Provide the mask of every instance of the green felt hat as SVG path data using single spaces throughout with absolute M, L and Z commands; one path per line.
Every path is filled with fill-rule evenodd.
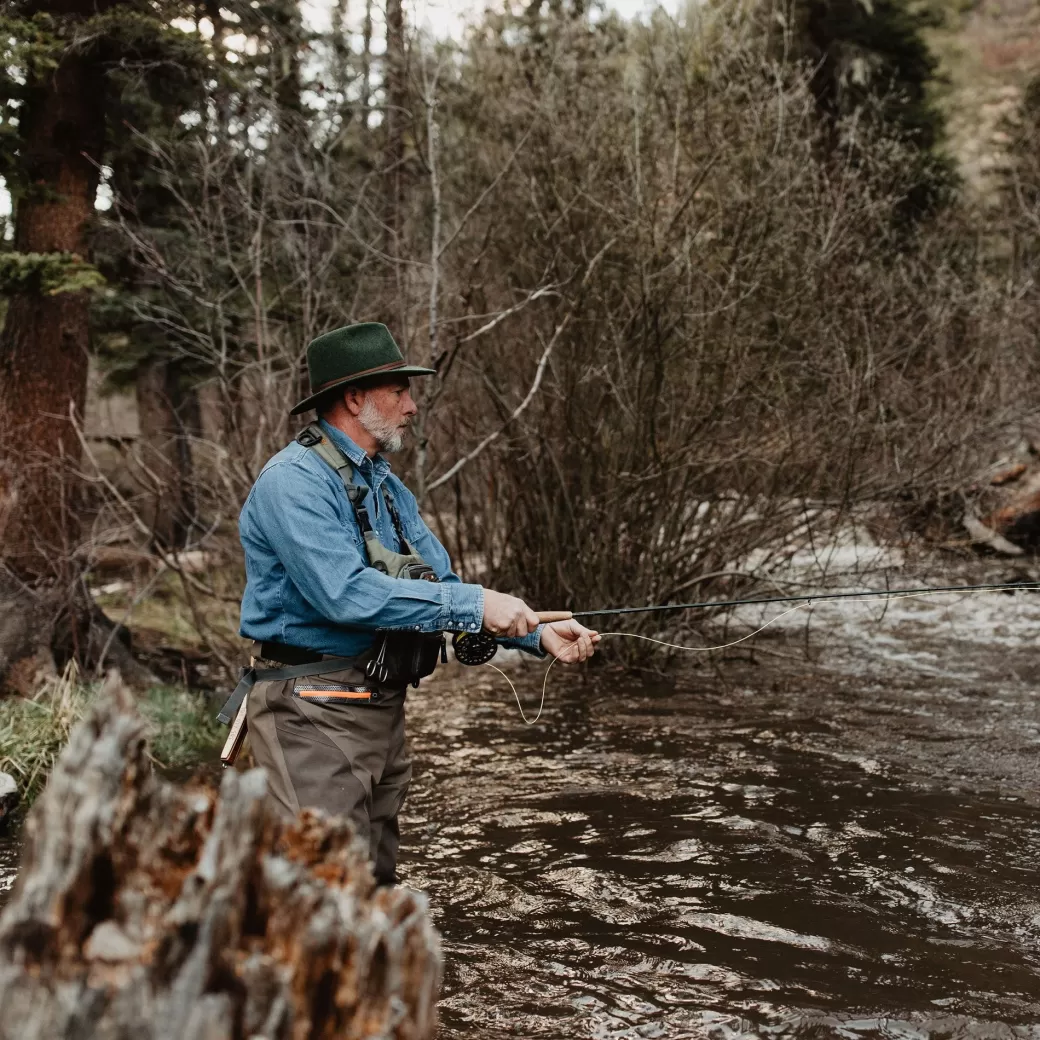
M 381 323 L 367 322 L 352 325 L 330 331 L 312 341 L 307 348 L 307 360 L 311 394 L 292 409 L 290 414 L 295 415 L 310 409 L 331 390 L 352 383 L 373 384 L 383 377 L 428 375 L 437 373 L 434 369 L 407 364 L 388 328 Z

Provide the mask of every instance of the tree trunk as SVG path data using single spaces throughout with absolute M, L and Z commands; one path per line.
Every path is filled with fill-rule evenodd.
M 143 363 L 137 372 L 136 393 L 140 426 L 139 459 L 142 471 L 141 478 L 149 499 L 142 517 L 151 528 L 153 541 L 165 549 L 183 549 L 189 536 L 195 510 L 192 480 L 191 433 L 197 430 L 197 404 L 182 386 L 180 367 L 177 362 L 159 358 Z
M 404 41 L 404 24 L 402 0 L 387 0 L 386 17 L 386 108 L 385 112 L 386 130 L 384 161 L 388 187 L 386 217 L 389 239 L 389 253 L 398 256 L 403 202 L 403 169 L 405 153 L 404 131 L 407 113 L 407 74 Z
M 111 679 L 102 705 L 74 733 L 27 822 L 26 852 L 12 899 L 0 918 L 0 1040 L 54 1040 L 89 1037 L 133 1037 L 137 1040 L 212 1040 L 388 1037 L 415 1040 L 433 1036 L 441 966 L 439 945 L 422 896 L 402 889 L 378 889 L 348 824 L 305 811 L 289 825 L 268 810 L 263 771 L 225 773 L 220 792 L 174 787 L 153 777 L 141 721 L 126 693 Z
M 367 138 L 370 125 L 371 77 L 372 8 L 372 0 L 365 0 L 365 9 L 362 33 L 362 78 L 359 108 L 362 133 L 362 144 L 367 143 Z
M 89 300 L 85 290 L 48 294 L 36 287 L 12 293 L 0 340 L 0 443 L 13 471 L 1 477 L 18 502 L 8 519 L 2 552 L 9 565 L 28 578 L 55 573 L 55 561 L 66 558 L 76 536 L 73 483 L 65 460 L 79 459 L 78 441 L 67 419 L 71 408 L 81 415 L 86 392 Z M 14 250 L 23 254 L 67 254 L 86 258 L 88 227 L 93 214 L 105 133 L 105 76 L 99 62 L 89 53 L 68 50 L 53 70 L 47 67 L 30 78 L 19 122 L 21 188 L 16 193 Z M 92 0 L 73 0 L 39 7 L 60 14 L 91 15 L 111 4 Z
M 277 120 L 282 134 L 300 129 L 302 125 L 303 109 L 300 55 L 303 44 L 303 28 L 299 5 L 295 0 L 281 0 L 272 10 L 272 20 L 274 27 L 271 62 Z

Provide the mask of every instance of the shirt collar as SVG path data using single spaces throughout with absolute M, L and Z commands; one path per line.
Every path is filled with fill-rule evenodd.
M 367 476 L 370 470 L 374 478 L 373 485 L 378 485 L 390 471 L 390 465 L 381 454 L 377 454 L 374 458 L 370 459 L 366 452 L 357 445 L 346 433 L 321 418 L 318 423 L 335 445 L 344 453 L 354 466 L 358 470 Z

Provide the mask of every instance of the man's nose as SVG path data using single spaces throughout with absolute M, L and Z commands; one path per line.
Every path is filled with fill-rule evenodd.
M 408 390 L 402 395 L 403 413 L 406 416 L 412 416 L 418 413 L 418 407 Z

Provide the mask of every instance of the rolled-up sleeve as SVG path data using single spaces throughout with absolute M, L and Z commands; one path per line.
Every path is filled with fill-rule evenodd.
M 337 496 L 342 497 L 342 490 L 291 462 L 270 467 L 261 475 L 253 489 L 250 515 L 271 545 L 276 547 L 280 561 L 301 595 L 334 624 L 363 630 L 408 629 L 419 631 L 463 630 L 478 631 L 483 620 L 483 589 L 478 585 L 392 578 L 367 565 L 355 537 L 353 519 L 345 519 Z
M 503 638 L 497 641 L 506 648 L 518 649 L 539 657 L 548 656 L 541 646 L 541 638 L 545 624 L 539 624 L 536 629 L 525 637 L 515 638 Z

